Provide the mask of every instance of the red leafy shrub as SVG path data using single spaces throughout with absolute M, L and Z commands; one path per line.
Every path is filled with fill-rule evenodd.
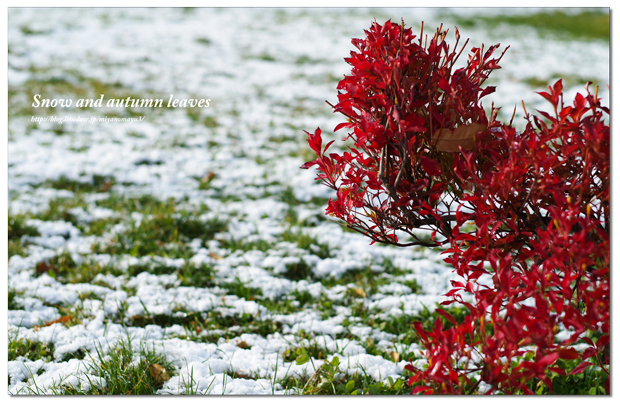
M 339 84 L 339 102 L 333 108 L 348 118 L 335 129 L 348 128 L 355 145 L 343 154 L 326 153 L 331 143 L 323 148 L 320 128 L 307 139 L 318 158 L 302 167 L 318 166 L 322 183 L 336 190 L 337 200 L 330 200 L 326 213 L 345 221 L 348 227 L 368 235 L 372 240 L 397 245 L 449 246 L 447 260 L 464 282 L 454 282 L 445 305 L 457 302 L 467 307 L 470 313 L 460 324 L 444 310 L 436 311 L 452 325 L 446 328 L 439 316 L 432 331 L 425 331 L 419 323 L 414 326 L 425 349 L 428 368 L 420 370 L 410 365 L 412 393 L 464 394 L 473 392 L 478 384 L 471 380 L 472 372 L 492 388 L 487 392 L 532 393 L 528 383 L 537 378 L 551 388 L 550 373 L 567 374 L 556 363 L 559 359 L 582 361 L 571 373 L 579 373 L 594 362 L 608 373 L 609 311 L 609 128 L 602 113 L 610 114 L 594 94 L 577 95 L 571 107 L 564 105 L 561 80 L 541 94 L 553 106 L 553 113 L 526 114 L 528 124 L 522 133 L 495 120 L 495 108 L 488 119 L 479 100 L 496 89 L 481 86 L 502 57 L 492 59 L 494 49 L 472 48 L 465 68 L 453 69 L 461 51 L 451 50 L 445 40 L 447 32 L 439 29 L 431 39 L 417 38 L 409 28 L 389 22 L 382 26 L 374 22 L 364 40 L 352 40 L 358 51 L 346 59 L 353 69 Z M 582 353 L 573 346 L 580 338 L 591 345 Z M 555 338 L 560 325 L 571 334 L 562 341 Z M 432 240 L 417 237 L 416 230 L 432 230 Z M 589 330 L 599 336 L 596 343 L 584 335 Z M 473 295 L 473 303 L 463 300 L 462 291 Z M 398 240 L 397 231 L 410 238 Z
M 425 229 L 437 231 L 446 238 L 452 235 L 447 223 L 456 219 L 444 200 L 447 195 L 453 200 L 463 192 L 463 186 L 453 169 L 454 151 L 473 148 L 476 133 L 487 129 L 489 121 L 480 103 L 480 98 L 494 91 L 494 87 L 481 88 L 492 69 L 499 69 L 498 60 L 491 57 L 497 45 L 484 52 L 484 48 L 472 48 L 467 66 L 453 71 L 455 62 L 466 46 L 451 51 L 445 39 L 447 32 L 438 30 L 430 40 L 415 39 L 411 29 L 388 22 L 382 26 L 374 22 L 365 40 L 354 39 L 353 44 L 360 50 L 344 60 L 353 66 L 351 74 L 339 82 L 339 100 L 333 110 L 343 114 L 349 119 L 334 129 L 352 128 L 350 135 L 356 146 L 342 155 L 325 153 L 330 144 L 321 151 L 321 129 L 309 134 L 309 143 L 318 156 L 317 160 L 304 164 L 303 169 L 318 164 L 324 184 L 337 191 L 337 201 L 330 201 L 327 213 L 346 221 L 349 227 L 366 234 L 375 241 L 404 245 L 436 245 L 421 241 L 412 230 Z M 409 234 L 413 241 L 401 244 L 395 235 L 396 230 Z M 456 48 L 460 37 L 456 31 Z

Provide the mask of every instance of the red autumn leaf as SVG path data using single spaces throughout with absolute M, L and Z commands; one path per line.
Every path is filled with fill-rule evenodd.
M 408 132 L 412 131 L 415 132 L 425 132 L 426 130 L 425 126 L 426 122 L 424 118 L 419 116 L 416 114 L 409 114 L 405 119 L 405 125 L 403 131 Z
M 334 132 L 335 132 L 342 128 L 350 128 L 354 126 L 354 124 L 348 122 L 344 122 L 339 124 L 335 127 Z
M 548 367 L 548 370 L 552 372 L 554 372 L 560 375 L 564 376 L 566 375 L 566 371 L 562 368 L 558 367 Z
M 414 322 L 413 324 L 415 329 L 419 336 L 422 340 L 426 341 L 428 340 L 428 336 L 425 331 L 420 322 Z
M 563 87 L 562 83 L 562 79 L 559 79 L 553 86 L 552 92 L 553 96 L 554 99 L 556 103 L 559 97 L 562 92 Z
M 551 364 L 556 361 L 559 357 L 559 356 L 558 352 L 554 352 L 544 356 L 539 360 L 537 361 L 537 365 L 542 366 L 546 366 Z
M 459 325 L 458 324 L 452 315 L 451 315 L 444 310 L 442 309 L 436 309 L 436 312 L 444 317 L 452 323 L 452 324 L 457 325 Z
M 321 151 L 322 141 L 321 132 L 320 128 L 317 128 L 313 134 L 306 132 L 308 136 L 308 141 L 309 145 L 314 152 L 318 155 L 320 156 L 321 155 Z
M 551 103 L 555 102 L 554 101 L 552 95 L 546 92 L 535 92 L 538 94 L 543 97 L 548 101 Z
M 608 376 L 607 380 L 605 382 L 605 389 L 607 394 L 610 394 L 610 376 Z
M 466 285 L 466 288 L 467 292 L 472 293 L 474 293 L 474 287 L 471 281 L 468 281 Z
M 609 334 L 605 334 L 598 339 L 596 343 L 596 346 L 599 351 L 603 350 L 604 346 L 608 344 L 610 340 L 610 336 Z
M 441 90 L 445 92 L 449 92 L 450 90 L 450 86 L 447 80 L 441 77 L 438 83 L 438 86 Z
M 557 351 L 560 356 L 560 358 L 564 359 L 571 360 L 579 358 L 579 353 L 573 348 L 564 348 L 566 349 L 561 349 Z
M 421 392 L 424 394 L 431 394 L 434 392 L 433 391 L 432 387 L 426 386 L 417 386 L 412 389 L 411 394 L 417 394 Z
M 495 92 L 496 91 L 496 87 L 494 86 L 488 86 L 481 92 L 480 97 L 481 98 L 487 95 Z
M 424 156 L 420 156 L 419 158 L 423 169 L 428 175 L 433 176 L 441 176 L 441 168 L 438 162 L 431 158 L 426 157 Z
M 303 164 L 300 168 L 303 169 L 307 169 L 313 166 L 318 164 L 320 162 L 320 158 L 319 160 L 318 158 L 313 161 L 307 162 Z
M 596 348 L 594 347 L 589 347 L 585 349 L 582 356 L 583 359 L 587 359 L 596 356 L 598 352 Z
M 571 371 L 569 375 L 572 375 L 580 373 L 584 371 L 588 366 L 592 366 L 596 364 L 590 363 L 592 362 L 582 361 L 577 367 Z

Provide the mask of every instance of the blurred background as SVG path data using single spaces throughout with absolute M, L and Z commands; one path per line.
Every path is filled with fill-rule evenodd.
M 605 105 L 609 105 L 609 9 L 432 8 L 386 9 L 136 9 L 13 9 L 9 10 L 8 42 L 9 122 L 9 188 L 12 192 L 47 178 L 90 176 L 94 174 L 115 176 L 120 183 L 151 183 L 149 170 L 127 170 L 126 162 L 156 162 L 179 148 L 208 147 L 200 158 L 184 165 L 185 174 L 200 178 L 209 172 L 206 156 L 218 153 L 217 145 L 228 145 L 232 154 L 265 161 L 282 154 L 309 159 L 302 129 L 311 130 L 319 126 L 329 133 L 342 118 L 332 114 L 325 100 L 335 103 L 337 81 L 350 71 L 343 59 L 352 50 L 351 37 L 361 38 L 372 21 L 401 20 L 417 31 L 422 20 L 427 34 L 440 25 L 450 28 L 458 25 L 462 38 L 470 38 L 470 46 L 501 44 L 500 50 L 511 45 L 501 63 L 502 69 L 493 73 L 487 84 L 497 86 L 497 92 L 484 98 L 484 107 L 501 106 L 500 119 L 509 120 L 515 105 L 519 106 L 515 121 L 517 128 L 524 126 L 521 99 L 531 110 L 547 108 L 545 100 L 535 94 L 562 77 L 568 101 L 590 81 L 597 87 Z M 211 108 L 142 109 L 130 108 L 32 108 L 34 94 L 47 98 L 122 98 L 192 98 L 211 98 Z M 31 116 L 62 114 L 71 116 L 146 117 L 140 124 L 33 123 Z M 169 181 L 157 180 L 163 191 L 174 191 L 179 185 L 176 172 Z

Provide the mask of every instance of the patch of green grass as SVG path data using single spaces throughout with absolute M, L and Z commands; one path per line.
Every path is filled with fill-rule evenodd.
M 290 206 L 298 206 L 303 204 L 316 207 L 321 206 L 325 206 L 330 199 L 323 197 L 314 196 L 307 202 L 302 202 L 295 196 L 295 192 L 291 186 L 286 186 L 278 193 L 274 195 L 276 199 L 289 205 Z
M 205 37 L 199 37 L 201 38 L 196 38 L 195 41 L 200 44 L 203 45 L 207 46 L 211 45 L 211 40 Z
M 551 83 L 547 80 L 543 80 L 536 77 L 525 78 L 524 83 L 535 89 L 543 89 Z
M 363 323 L 370 325 L 372 324 L 371 319 L 370 309 L 366 306 L 365 302 L 360 300 L 361 301 L 355 301 L 349 305 L 352 312 L 352 316 L 361 318 Z M 348 318 L 344 320 L 348 322 Z
M 397 395 L 406 394 L 410 391 L 404 383 L 408 374 L 406 373 L 403 379 L 397 379 L 387 378 L 387 384 L 377 382 L 371 377 L 364 370 L 362 374 L 356 373 L 352 376 L 342 374 L 340 367 L 347 361 L 334 357 L 330 362 L 326 362 L 320 366 L 312 376 L 299 378 L 295 376 L 288 376 L 279 382 L 285 389 L 294 393 L 309 395 Z M 302 364 L 313 361 L 300 349 L 300 354 L 296 360 L 296 364 Z
M 227 339 L 238 336 L 244 333 L 257 334 L 265 337 L 270 334 L 282 333 L 282 323 L 271 319 L 259 319 L 254 315 L 246 314 L 230 316 L 224 316 L 220 313 L 216 311 L 208 312 L 208 316 L 205 322 L 205 328 L 209 330 L 213 329 L 226 331 L 225 335 Z M 227 331 L 230 327 L 235 327 L 235 331 Z
M 266 52 L 259 53 L 261 54 L 251 56 L 248 58 L 254 59 L 258 59 L 263 61 L 272 62 L 276 61 L 276 58 L 270 54 Z
M 322 280 L 321 283 L 325 286 L 330 288 L 339 285 L 346 285 L 351 283 L 355 284 L 365 290 L 369 291 L 372 289 L 376 290 L 377 285 L 375 281 L 379 278 L 379 273 L 371 270 L 370 266 L 363 268 L 348 269 L 339 279 L 331 278 Z
M 92 282 L 97 275 L 101 274 L 105 275 L 110 274 L 116 276 L 127 274 L 122 270 L 118 269 L 110 265 L 101 265 L 93 261 L 84 261 L 76 264 L 69 253 L 64 252 L 48 260 L 45 266 L 41 266 L 41 270 L 48 273 L 52 277 L 62 283 L 69 283 L 73 284 L 82 283 L 95 283 L 93 284 L 108 286 L 100 282 Z
M 77 152 L 79 153 L 88 151 L 90 147 L 88 146 L 82 145 L 84 146 L 80 146 L 70 147 L 68 148 L 70 151 Z
M 194 122 L 199 122 L 201 117 L 201 109 L 196 107 L 191 109 L 191 107 L 186 109 L 186 113 L 189 118 Z
M 299 73 L 297 74 L 291 75 L 291 79 L 296 81 L 300 80 L 304 80 L 311 84 L 332 84 L 335 86 L 344 76 L 337 76 L 331 73 L 324 73 L 308 75 L 308 74 Z M 327 61 L 317 60 L 309 60 L 308 64 L 324 63 Z M 304 60 L 302 56 L 299 60 Z
M 127 230 L 114 236 L 110 244 L 104 247 L 98 245 L 94 247 L 96 251 L 113 255 L 128 254 L 135 256 L 157 255 L 162 257 L 183 258 L 188 258 L 194 254 L 187 244 L 197 238 L 204 241 L 212 239 L 216 233 L 223 231 L 227 228 L 227 223 L 218 219 L 209 220 L 204 222 L 200 220 L 196 213 L 189 213 L 183 210 L 179 212 L 176 209 L 176 202 L 172 199 L 162 202 L 144 196 L 137 199 L 121 199 L 114 197 L 107 201 L 99 202 L 100 205 L 117 208 L 126 212 L 134 208 L 145 215 L 138 225 L 133 221 L 128 225 Z
M 35 30 L 25 25 L 20 27 L 21 32 L 26 35 L 43 35 L 47 34 L 51 32 L 51 30 Z
M 143 159 L 134 163 L 134 165 L 138 166 L 140 165 L 144 165 L 148 166 L 153 165 L 161 165 L 165 162 L 161 160 L 153 160 L 155 161 L 148 159 Z
M 387 383 L 379 382 L 375 382 L 369 375 L 364 373 L 365 374 L 355 374 L 346 384 L 343 382 L 336 386 L 337 394 L 346 394 L 355 395 L 359 394 L 376 395 L 404 395 L 409 394 L 410 389 L 405 385 L 406 379 L 394 379 L 390 377 L 387 378 Z
M 267 251 L 270 249 L 274 248 L 275 243 L 262 240 L 247 241 L 244 239 L 239 240 L 231 239 L 225 240 L 219 240 L 222 248 L 228 249 L 232 252 L 241 251 L 246 252 L 254 250 L 263 251 Z
M 215 192 L 211 197 L 215 199 L 219 200 L 224 203 L 233 202 L 238 202 L 243 201 L 242 197 L 235 194 L 230 194 L 225 187 L 214 187 L 213 185 L 209 185 L 209 189 Z
M 318 360 L 325 360 L 330 353 L 325 347 L 320 345 L 316 340 L 311 340 L 308 346 L 298 346 L 289 348 L 283 352 L 283 360 L 286 362 L 290 362 L 295 361 L 299 359 L 300 364 L 308 360 L 308 357 Z
M 37 265 L 37 273 L 43 273 L 47 270 L 48 275 L 64 283 L 69 283 L 79 278 L 81 280 L 77 265 L 70 254 L 65 251 L 49 260 L 45 265 L 41 264 Z
M 296 290 L 291 293 L 291 295 L 300 303 L 300 307 L 304 307 L 309 304 L 310 304 L 314 301 L 314 297 L 307 291 L 300 291 Z
M 291 300 L 284 298 L 278 298 L 276 299 L 255 299 L 255 301 L 261 305 L 266 307 L 269 311 L 275 314 L 291 314 L 297 312 L 301 310 L 299 306 Z
M 181 281 L 181 286 L 196 287 L 204 288 L 216 286 L 215 276 L 216 272 L 215 268 L 209 264 L 201 264 L 197 266 L 193 266 L 192 264 L 187 264 L 176 271 Z
M 83 291 L 78 294 L 79 301 L 81 302 L 78 302 L 78 308 L 82 305 L 85 300 L 96 300 L 103 301 L 103 298 L 96 294 L 95 292 L 91 291 Z
M 111 227 L 123 221 L 120 217 L 113 216 L 94 220 L 89 223 L 90 224 L 84 225 L 80 224 L 78 227 L 82 232 L 85 236 L 91 235 L 102 236 L 106 232 L 110 231 Z
M 413 322 L 421 322 L 425 330 L 429 331 L 433 329 L 436 318 L 441 317 L 444 323 L 444 329 L 448 328 L 451 324 L 447 319 L 434 312 L 431 312 L 428 308 L 424 307 L 422 311 L 415 315 L 411 315 L 403 314 L 399 316 L 391 316 L 384 320 L 377 319 L 372 322 L 371 326 L 385 332 L 397 335 L 406 334 L 406 336 L 411 337 L 411 342 L 417 342 L 418 340 L 412 338 L 416 336 L 413 327 Z M 439 309 L 442 309 L 454 317 L 458 324 L 463 322 L 468 312 L 467 308 L 463 307 L 448 307 L 438 306 Z
M 103 388 L 92 381 L 88 391 L 68 385 L 61 386 L 58 394 L 75 395 L 153 395 L 164 385 L 164 378 L 159 374 L 157 379 L 151 368 L 154 364 L 165 368 L 167 375 L 171 376 L 175 370 L 174 366 L 161 354 L 154 348 L 149 348 L 145 345 L 141 346 L 137 354 L 129 340 L 121 340 L 106 353 L 99 347 L 95 356 L 91 356 L 92 364 L 88 366 L 88 374 L 105 379 L 107 385 Z M 139 354 L 139 362 L 134 361 Z
M 40 235 L 38 231 L 35 227 L 29 226 L 25 224 L 28 218 L 25 215 L 19 214 L 14 215 L 10 213 L 8 215 L 8 240 L 19 240 L 23 235 L 30 236 L 38 236 Z
M 188 215 L 182 211 L 180 214 L 180 218 L 177 219 L 177 225 L 179 234 L 189 240 L 198 239 L 205 241 L 213 239 L 215 234 L 227 230 L 227 223 L 219 219 L 211 219 L 204 222 L 196 216 Z
M 8 310 L 18 310 L 23 309 L 23 307 L 17 303 L 16 298 L 23 292 L 20 292 L 11 287 L 9 287 L 8 292 Z
M 70 213 L 71 209 L 79 207 L 86 209 L 87 204 L 84 200 L 84 194 L 75 194 L 71 197 L 58 197 L 53 199 L 48 202 L 48 208 L 43 212 L 36 215 L 36 218 L 45 221 L 63 221 L 71 223 L 79 229 L 83 228 L 76 216 Z
M 83 360 L 86 356 L 88 353 L 88 351 L 82 348 L 80 348 L 73 352 L 69 352 L 64 354 L 61 360 L 61 362 L 66 362 L 72 359 L 74 359 Z
M 302 55 L 295 60 L 295 64 L 301 65 L 306 64 L 315 64 L 319 63 L 324 62 L 324 60 L 318 59 L 314 59 L 306 55 Z
M 282 190 L 278 196 L 277 194 L 277 199 L 289 205 L 296 206 L 300 205 L 302 203 L 296 197 L 292 188 L 293 187 L 288 186 L 283 189 Z
M 17 357 L 22 356 L 27 358 L 32 361 L 42 359 L 50 363 L 54 358 L 54 352 L 55 348 L 53 343 L 49 343 L 37 341 L 32 341 L 21 338 L 18 339 L 10 334 L 9 338 L 8 359 L 10 361 L 14 361 Z
M 174 211 L 174 200 L 161 201 L 148 194 L 144 194 L 138 197 L 128 197 L 113 193 L 112 192 L 108 198 L 96 201 L 97 206 L 107 208 L 125 215 L 135 212 L 139 212 L 145 214 L 149 214 L 156 213 L 161 211 L 172 212 Z
M 292 225 L 306 226 L 306 224 L 298 222 L 297 215 L 294 207 L 302 205 L 313 207 L 325 207 L 330 199 L 321 197 L 313 197 L 307 202 L 302 202 L 295 196 L 293 188 L 291 186 L 287 186 L 277 193 L 273 194 L 265 194 L 265 197 L 273 196 L 279 201 L 286 203 L 289 207 L 286 216 L 286 220 Z
M 126 133 L 127 135 L 131 137 L 136 138 L 142 139 L 147 138 L 146 135 L 143 134 L 143 133 L 133 130 L 135 131 L 130 131 Z
M 552 86 L 560 77 L 564 87 L 571 87 L 580 85 L 584 87 L 587 82 L 592 82 L 592 88 L 598 85 L 597 80 L 592 79 L 588 79 L 575 75 L 566 75 L 555 73 L 550 75 L 550 79 L 544 80 L 534 77 L 527 78 L 523 81 L 534 89 L 538 89 L 542 91 L 547 90 L 547 86 Z
M 395 360 L 390 352 L 385 349 L 381 348 L 376 345 L 377 344 L 373 338 L 369 338 L 364 341 L 360 343 L 365 349 L 367 354 L 378 356 L 390 361 L 394 362 Z M 408 359 L 407 357 L 403 359 Z
M 8 256 L 9 260 L 12 256 L 16 255 L 20 256 L 25 257 L 26 255 L 23 244 L 22 244 L 21 240 L 9 240 L 8 243 Z
M 422 288 L 415 279 L 407 279 L 403 280 L 401 280 L 398 282 L 412 289 L 412 294 L 415 294 L 422 293 Z
M 170 327 L 174 325 L 190 325 L 197 315 L 195 312 L 189 312 L 185 313 L 176 308 L 173 314 L 150 314 L 144 305 L 144 315 L 136 315 L 129 318 L 129 324 L 134 327 L 144 327 L 155 324 L 161 327 Z
M 84 311 L 83 304 L 81 301 L 74 303 L 63 302 L 57 299 L 57 301 L 53 303 L 49 302 L 46 300 L 42 300 L 43 305 L 56 308 L 61 316 L 68 319 L 62 322 L 62 324 L 67 327 L 75 326 L 81 324 L 81 320 L 89 318 L 91 315 Z M 102 299 L 93 293 L 82 292 L 80 295 L 83 299 L 90 297 L 98 299 Z
M 238 278 L 235 278 L 235 280 L 231 282 L 217 284 L 222 288 L 227 290 L 229 294 L 234 295 L 240 298 L 244 298 L 247 300 L 253 300 L 261 295 L 262 293 L 261 289 L 257 288 L 251 287 L 244 283 Z
M 21 240 L 21 236 L 39 236 L 40 234 L 36 228 L 25 224 L 28 217 L 22 214 L 18 214 L 14 215 L 9 212 L 8 219 L 8 256 L 9 260 L 13 255 L 25 256 L 24 246 Z
M 312 269 L 303 259 L 300 259 L 299 262 L 294 263 L 286 264 L 286 272 L 282 275 L 286 278 L 290 280 L 297 281 L 311 278 L 313 274 Z
M 214 117 L 210 116 L 206 116 L 203 121 L 203 124 L 208 128 L 213 129 L 219 127 L 220 124 L 217 121 Z
M 558 359 L 554 365 L 566 371 L 567 375 L 561 375 L 553 371 L 549 375 L 552 385 L 553 393 L 550 388 L 539 379 L 532 379 L 526 383 L 528 388 L 538 395 L 607 395 L 605 388 L 605 382 L 608 377 L 607 373 L 598 367 L 594 366 L 587 367 L 583 372 L 573 375 L 568 374 L 581 362 L 581 359 L 571 360 Z
M 465 17 L 457 15 L 451 15 L 456 21 L 458 27 L 477 27 L 482 24 L 490 28 L 494 28 L 501 24 L 505 24 L 517 26 L 531 26 L 544 35 L 549 34 L 561 39 L 572 40 L 610 40 L 610 17 L 608 7 L 595 10 L 582 11 L 578 13 L 568 13 L 560 10 L 546 11 L 523 15 L 507 13 L 495 16 L 487 16 Z
M 312 253 L 323 259 L 330 257 L 331 253 L 329 247 L 325 244 L 320 244 L 316 237 L 312 237 L 299 231 L 295 231 L 290 229 L 286 229 L 282 235 L 282 240 L 288 242 L 296 243 L 299 248 L 310 251 Z
M 268 138 L 268 141 L 273 143 L 280 144 L 287 142 L 294 142 L 298 139 L 295 135 L 291 134 L 280 134 L 278 135 L 273 135 Z
M 326 320 L 334 317 L 339 314 L 334 306 L 336 305 L 335 301 L 327 297 L 326 295 L 322 294 L 318 301 L 315 301 L 314 307 L 321 313 L 322 320 Z

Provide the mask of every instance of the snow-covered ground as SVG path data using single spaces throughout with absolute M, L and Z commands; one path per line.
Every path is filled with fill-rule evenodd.
M 313 182 L 314 172 L 298 169 L 309 156 L 303 131 L 320 127 L 328 133 L 343 119 L 332 113 L 325 100 L 336 103 L 336 82 L 349 71 L 343 59 L 352 50 L 351 37 L 359 38 L 372 21 L 401 20 L 416 28 L 422 19 L 427 27 L 455 25 L 436 9 L 123 9 L 9 9 L 9 46 L 9 210 L 12 217 L 24 216 L 24 227 L 35 230 L 16 239 L 23 251 L 8 260 L 9 290 L 15 295 L 8 314 L 10 341 L 54 344 L 50 358 L 32 359 L 20 354 L 9 362 L 10 394 L 51 393 L 63 382 L 87 388 L 90 357 L 76 354 L 111 348 L 120 340 L 130 339 L 136 351 L 145 345 L 161 352 L 176 369 L 158 393 L 196 392 L 218 394 L 270 394 L 297 393 L 283 383 L 288 376 L 310 376 L 325 360 L 299 365 L 283 356 L 288 349 L 322 347 L 329 360 L 338 355 L 343 373 L 368 373 L 376 382 L 401 376 L 406 361 L 389 354 L 411 354 L 419 348 L 404 334 L 387 333 L 382 322 L 415 316 L 425 308 L 434 309 L 454 276 L 437 251 L 370 246 L 368 240 L 327 220 L 323 213 L 329 190 Z M 563 75 L 599 81 L 604 103 L 609 104 L 609 43 L 541 39 L 534 29 L 498 29 L 494 34 L 480 27 L 460 30 L 472 43 L 511 45 L 493 81 L 499 88 L 486 102 L 506 106 L 502 112 L 509 117 L 522 98 L 531 111 L 547 107 L 524 79 L 550 80 Z M 32 116 L 83 117 L 127 116 L 127 110 L 103 107 L 86 110 L 67 108 L 50 112 L 31 107 L 34 93 L 46 98 L 96 98 L 105 93 L 105 101 L 112 97 L 211 99 L 208 109 L 154 108 L 129 113 L 144 120 L 130 123 L 32 122 Z M 172 220 L 189 216 L 199 224 L 224 223 L 212 236 L 158 241 L 165 248 L 142 255 L 140 249 L 107 249 L 126 236 L 161 218 Z M 146 194 L 161 203 L 173 198 L 175 212 L 164 215 L 136 206 L 126 210 L 112 201 L 133 201 Z M 213 283 L 189 287 L 179 270 L 213 270 Z M 89 269 L 93 276 L 61 276 L 60 258 L 70 258 L 70 269 Z M 305 264 L 310 274 L 297 279 L 284 276 L 296 264 Z M 248 332 L 248 316 L 257 324 L 275 326 L 268 333 Z M 83 190 L 63 186 L 72 180 L 88 186 L 95 178 L 109 181 Z M 232 292 L 239 285 L 255 290 L 253 295 Z M 45 325 L 68 314 L 72 322 Z M 568 87 L 565 100 L 584 86 Z M 247 320 L 225 327 L 221 320 Z M 288 311 L 273 305 L 288 302 Z M 332 303 L 328 312 L 319 301 Z M 361 317 L 352 308 L 364 309 Z

